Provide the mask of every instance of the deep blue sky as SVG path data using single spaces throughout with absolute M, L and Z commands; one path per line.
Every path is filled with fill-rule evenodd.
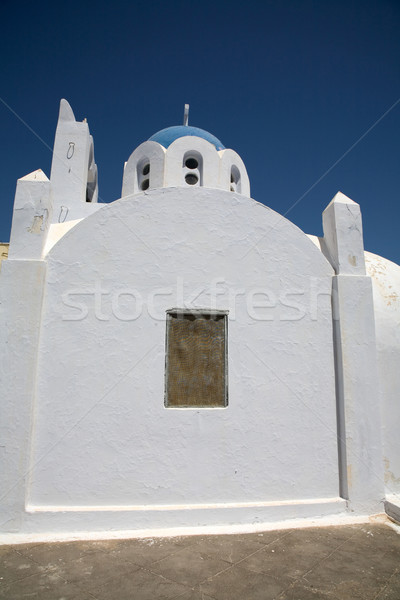
M 60 98 L 69 99 L 77 119 L 87 118 L 94 138 L 101 200 L 108 203 L 120 197 L 123 165 L 133 150 L 160 128 L 182 123 L 184 102 L 190 103 L 190 124 L 210 131 L 242 156 L 248 170 L 253 198 L 284 214 L 400 97 L 400 1 L 303 0 L 185 1 L 178 0 L 118 2 L 18 2 L 2 0 L 0 10 L 1 98 L 52 148 Z M 321 212 L 339 189 L 362 207 L 366 249 L 400 263 L 400 187 L 399 148 L 400 101 L 286 216 L 308 233 L 322 235 Z M 51 154 L 48 148 L 0 101 L 1 136 L 1 207 L 0 240 L 8 242 L 16 179 L 40 167 L 50 176 Z

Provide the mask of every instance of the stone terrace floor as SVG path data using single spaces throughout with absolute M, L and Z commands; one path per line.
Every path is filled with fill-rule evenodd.
M 249 534 L 77 542 L 47 543 L 7 546 L 0 546 L 0 597 L 9 600 L 29 599 L 52 600 L 156 600 L 160 599 L 201 600 L 312 600 L 317 599 L 356 600 L 400 600 L 400 535 L 385 523 L 288 530 Z

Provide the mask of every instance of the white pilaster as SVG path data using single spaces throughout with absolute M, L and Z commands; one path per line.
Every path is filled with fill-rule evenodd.
M 339 192 L 325 210 L 323 216 L 325 251 L 336 271 L 333 283 L 333 302 L 336 362 L 339 459 L 341 470 L 341 494 L 349 500 L 350 511 L 367 514 L 382 512 L 384 491 L 379 387 L 378 378 L 374 311 L 371 278 L 366 276 L 360 206 Z
M 8 260 L 3 261 L 0 280 L 0 345 L 3 350 L 0 365 L 0 386 L 1 408 L 0 431 L 2 462 L 0 501 L 0 521 L 2 530 L 8 532 L 20 531 L 25 513 L 25 502 L 29 477 L 31 428 L 34 418 L 34 404 L 36 381 L 37 359 L 46 263 L 38 260 Z

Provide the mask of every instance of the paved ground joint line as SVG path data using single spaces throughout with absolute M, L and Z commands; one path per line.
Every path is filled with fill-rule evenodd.
M 20 577 L 19 578 L 12 581 L 8 583 L 6 583 L 6 586 L 11 586 L 22 581 L 26 579 L 33 578 L 36 576 L 40 575 L 40 573 L 30 573 Z M 25 558 L 26 560 L 26 557 L 22 557 Z M 41 566 L 43 565 L 38 565 Z
M 45 566 L 42 562 L 39 562 L 33 558 L 26 556 L 23 551 L 19 551 L 13 547 L 13 552 L 14 552 L 26 560 L 29 560 L 40 567 L 44 568 L 43 574 L 51 573 L 53 567 L 49 566 Z M 54 574 L 55 576 L 66 584 L 75 586 L 79 589 L 92 596 L 94 600 L 100 600 L 92 594 L 82 586 L 79 583 L 73 582 L 68 579 L 57 574 Z M 38 544 L 34 546 L 31 548 L 33 549 L 43 544 Z M 77 559 L 71 559 L 72 560 L 65 563 L 72 562 Z M 91 552 L 88 554 L 95 554 L 98 552 Z M 29 575 L 29 577 L 33 577 L 36 575 Z M 26 577 L 19 580 L 26 579 Z M 48 565 L 52 565 L 49 562 Z M 15 583 L 13 581 L 11 585 Z M 99 549 L 99 554 L 101 551 Z
M 270 545 L 284 538 L 291 533 L 291 529 L 287 533 L 264 545 L 259 549 L 249 554 L 235 563 L 231 564 L 226 568 L 207 578 L 203 580 L 199 583 L 200 586 L 206 582 L 209 581 L 223 573 L 224 573 L 237 566 L 244 561 L 258 553 L 264 550 Z M 258 571 L 253 571 L 256 572 Z
M 217 598 L 209 594 L 204 594 L 200 589 L 200 584 L 199 584 L 195 586 L 189 586 L 188 588 L 189 590 L 194 592 L 198 591 L 202 596 L 203 599 L 205 595 L 207 598 L 211 598 L 213 600 L 220 600 Z M 169 600 L 177 600 L 181 597 L 187 593 L 187 590 L 177 595 L 179 596 L 175 596 Z
M 329 558 L 342 546 L 349 540 L 356 535 L 357 531 L 356 531 L 341 543 L 337 546 L 325 557 L 318 562 L 317 562 L 307 571 L 302 575 L 296 577 L 294 581 L 289 584 L 287 588 L 286 588 L 280 593 L 279 598 L 284 594 L 289 591 L 290 588 L 294 588 L 295 584 L 303 580 L 308 583 L 309 583 L 307 579 L 306 580 L 306 576 L 317 567 L 324 562 Z
M 144 571 L 150 574 L 154 577 L 156 577 L 161 578 L 167 582 L 172 583 L 186 587 L 187 589 L 179 595 L 183 595 L 183 594 L 187 593 L 188 590 L 192 589 L 192 587 L 179 581 L 172 579 L 161 574 L 151 570 L 150 566 L 144 567 L 146 566 L 142 566 L 141 565 L 140 570 Z M 151 564 L 156 564 L 160 562 L 162 561 L 155 561 L 155 562 Z M 167 558 L 169 557 L 164 557 Z M 163 560 L 165 559 L 160 559 Z M 170 599 L 173 600 L 175 599 Z
M 358 533 L 357 529 L 356 531 L 337 546 L 326 556 L 319 561 L 315 563 L 312 567 L 301 576 L 297 579 L 303 579 L 307 582 L 306 575 L 307 575 L 324 562 L 331 557 L 334 553 L 351 539 Z
M 372 600 L 378 600 L 379 596 L 387 589 L 391 579 L 399 572 L 399 568 L 395 568 L 394 571 L 388 578 L 381 588 L 377 593 Z

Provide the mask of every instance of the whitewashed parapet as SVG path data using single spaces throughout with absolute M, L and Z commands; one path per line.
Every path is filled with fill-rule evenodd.
M 9 253 L 9 259 L 40 259 L 43 251 L 52 217 L 53 211 L 50 182 L 44 173 L 39 169 L 16 181 L 17 185 L 13 213 Z

